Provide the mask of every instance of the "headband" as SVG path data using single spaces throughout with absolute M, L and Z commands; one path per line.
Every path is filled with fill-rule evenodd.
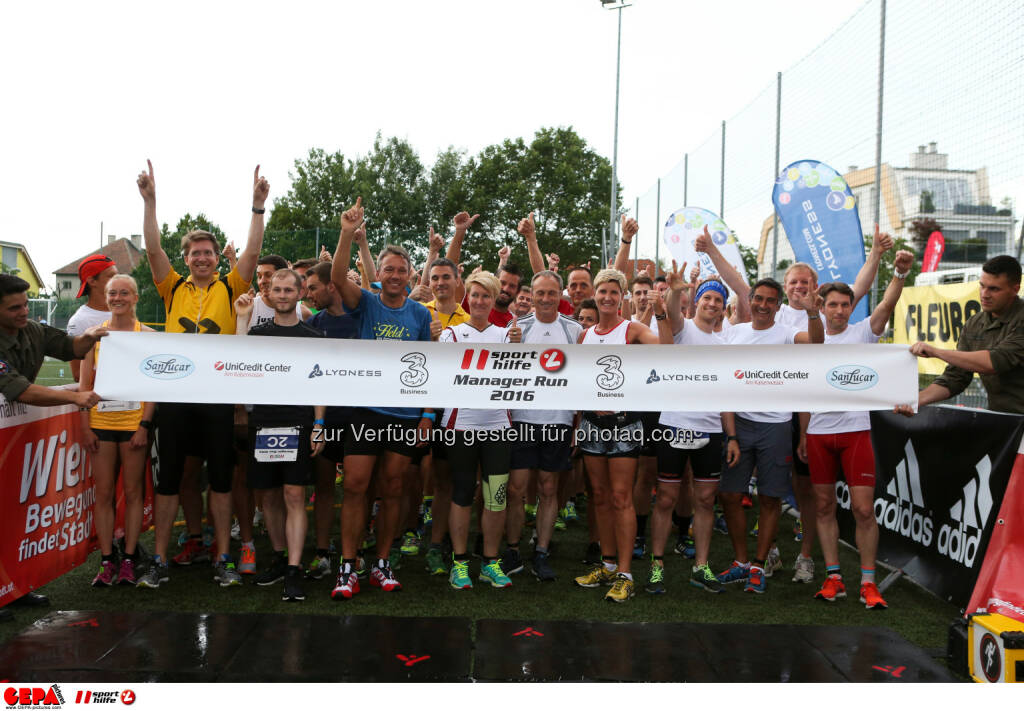
M 721 295 L 723 302 L 727 302 L 729 297 L 727 288 L 725 286 L 722 282 L 716 279 L 707 279 L 698 286 L 696 294 L 696 299 L 699 301 L 703 294 L 709 291 L 713 291 Z

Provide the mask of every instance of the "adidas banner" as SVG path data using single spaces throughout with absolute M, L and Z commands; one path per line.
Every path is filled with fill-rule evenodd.
M 886 409 L 917 400 L 916 360 L 905 346 L 877 345 L 708 346 L 704 347 L 567 345 L 555 348 L 528 344 L 457 344 L 424 342 L 309 339 L 240 336 L 115 332 L 104 338 L 95 389 L 105 399 L 170 402 L 271 404 L 290 403 L 400 407 L 622 410 L 830 411 Z
M 880 411 L 871 414 L 876 473 L 874 512 L 880 532 L 878 560 L 901 570 L 931 592 L 962 607 L 968 605 L 1011 474 L 1024 430 L 1024 417 L 978 410 L 940 406 L 924 408 L 912 419 Z M 855 547 L 855 523 L 850 507 L 850 492 L 844 481 L 836 484 L 841 537 Z

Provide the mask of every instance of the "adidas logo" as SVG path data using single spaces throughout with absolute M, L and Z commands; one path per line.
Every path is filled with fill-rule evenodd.
M 943 524 L 939 531 L 938 542 L 938 552 L 972 569 L 979 546 L 983 530 L 987 524 L 993 503 L 989 483 L 992 467 L 990 458 L 986 455 L 975 465 L 976 475 L 963 488 L 962 498 L 950 508 L 950 518 L 952 523 L 957 524 L 956 528 L 948 524 Z
M 920 471 L 916 454 L 909 438 L 904 448 L 905 458 L 896 466 L 896 475 L 887 486 L 885 496 L 876 498 L 874 505 L 875 516 L 880 526 L 897 533 L 927 547 L 932 544 L 934 523 L 929 512 L 924 512 L 924 504 L 920 481 Z

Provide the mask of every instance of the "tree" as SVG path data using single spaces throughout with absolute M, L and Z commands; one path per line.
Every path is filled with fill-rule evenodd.
M 299 230 L 319 227 L 340 230 L 339 214 L 355 200 L 355 165 L 340 152 L 328 153 L 319 148 L 311 148 L 306 158 L 294 160 L 294 172 L 288 172 L 292 183 L 287 193 L 275 202 L 266 226 L 267 231 Z
M 933 218 L 928 217 L 916 219 L 912 222 L 909 230 L 913 247 L 911 249 L 919 254 L 923 254 L 930 236 L 935 231 L 941 231 L 941 225 Z
M 919 210 L 922 214 L 935 213 L 935 208 L 933 194 L 929 191 L 925 190 L 920 193 Z
M 426 234 L 429 221 L 426 196 L 426 171 L 415 150 L 407 141 L 392 137 L 385 141 L 378 132 L 371 153 L 356 160 L 354 186 L 356 195 L 362 196 L 362 203 L 366 206 L 367 236 L 371 244 L 379 248 L 388 242 L 397 241 L 393 237 L 414 234 Z
M 758 270 L 757 251 L 753 248 L 738 242 L 737 245 L 744 264 L 744 275 L 749 285 L 755 284 L 758 279 Z
M 181 238 L 190 231 L 200 229 L 211 232 L 218 240 L 222 249 L 225 243 L 225 236 L 221 228 L 209 221 L 203 213 L 199 213 L 194 217 L 187 212 L 178 222 L 174 231 L 170 231 L 167 222 L 161 226 L 161 246 L 167 254 L 173 269 L 181 275 L 187 277 L 188 273 L 181 249 Z M 148 323 L 162 323 L 165 319 L 165 311 L 163 302 L 156 290 L 148 258 L 143 258 L 131 273 L 139 287 L 139 300 L 136 310 L 139 320 Z M 221 272 L 226 273 L 228 269 L 227 260 L 222 258 Z
M 913 245 L 904 238 L 894 238 L 894 247 L 883 255 L 878 271 L 877 280 L 879 298 L 892 279 L 894 271 L 892 261 L 897 250 L 915 251 Z M 912 286 L 921 269 L 921 260 L 916 258 L 908 276 L 905 281 L 905 286 Z M 869 255 L 873 244 L 873 234 L 864 234 L 865 256 Z M 877 304 L 877 299 L 872 299 L 872 305 Z

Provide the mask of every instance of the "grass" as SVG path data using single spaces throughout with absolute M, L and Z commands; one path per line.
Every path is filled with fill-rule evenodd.
M 74 378 L 72 377 L 70 365 L 66 362 L 50 358 L 46 358 L 34 382 L 39 385 L 44 386 L 51 386 L 62 385 L 74 382 Z
M 857 601 L 858 561 L 855 553 L 841 546 L 841 563 L 852 588 L 847 599 L 830 605 L 812 598 L 818 587 L 791 582 L 792 565 L 800 548 L 792 533 L 793 518 L 784 515 L 779 544 L 786 567 L 768 580 L 768 591 L 762 595 L 744 594 L 733 584 L 725 595 L 713 595 L 688 586 L 689 562 L 670 552 L 676 536 L 673 532 L 665 562 L 667 595 L 651 596 L 642 590 L 649 568 L 648 561 L 633 561 L 638 596 L 627 604 L 617 605 L 602 601 L 605 590 L 577 589 L 571 578 L 587 570 L 581 559 L 587 541 L 584 523 L 572 524 L 566 532 L 556 532 L 552 564 L 559 576 L 558 582 L 541 584 L 526 571 L 513 577 L 513 587 L 500 591 L 475 581 L 480 561 L 471 563 L 475 589 L 457 592 L 449 588 L 445 577 L 430 577 L 424 570 L 424 556 L 404 557 L 397 575 L 405 590 L 398 594 L 386 594 L 366 585 L 354 600 L 338 604 L 328 597 L 334 580 L 307 581 L 305 602 L 298 604 L 280 602 L 280 586 L 263 588 L 248 584 L 241 588 L 222 589 L 212 582 L 212 569 L 206 564 L 171 569 L 171 581 L 155 591 L 122 587 L 95 589 L 89 585 L 99 566 L 99 553 L 92 554 L 86 563 L 40 589 L 51 597 L 51 609 L 16 608 L 17 623 L 0 626 L 0 642 L 4 642 L 30 623 L 54 610 L 249 612 L 320 614 L 324 615 L 463 616 L 475 619 L 578 620 L 637 622 L 704 622 L 711 623 L 882 626 L 891 628 L 913 643 L 929 650 L 944 650 L 948 624 L 958 613 L 958 609 L 903 579 L 886 592 L 889 611 L 868 611 Z M 711 557 L 713 570 L 724 569 L 733 556 L 727 536 L 714 534 Z M 258 567 L 269 562 L 269 545 L 265 536 L 257 536 Z M 524 558 L 529 558 L 529 530 L 524 532 Z M 152 531 L 143 535 L 143 544 L 152 551 Z M 818 584 L 823 577 L 823 564 L 816 559 Z

